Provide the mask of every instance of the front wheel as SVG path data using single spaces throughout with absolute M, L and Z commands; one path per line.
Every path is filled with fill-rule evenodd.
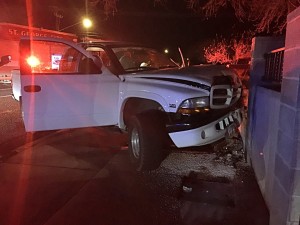
M 160 164 L 164 157 L 163 150 L 163 139 L 161 133 L 161 124 L 151 116 L 144 114 L 134 115 L 130 120 L 129 125 L 128 135 L 129 141 L 129 148 L 130 156 L 131 160 L 135 166 L 137 171 L 152 170 L 158 168 Z

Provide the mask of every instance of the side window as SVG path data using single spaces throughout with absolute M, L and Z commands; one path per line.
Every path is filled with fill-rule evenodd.
M 106 52 L 104 51 L 100 51 L 102 52 L 99 52 L 100 57 L 104 65 L 109 68 L 111 67 L 111 62 Z
M 20 46 L 21 53 L 21 57 L 20 61 L 21 71 L 30 71 L 30 73 L 38 74 L 41 73 L 56 74 L 79 73 L 79 65 L 83 57 L 83 55 L 78 51 L 70 46 L 63 43 L 52 42 L 48 41 L 34 41 L 32 42 L 24 42 Z
M 59 60 L 58 67 L 58 71 L 68 73 L 74 73 L 78 72 L 78 68 L 80 60 L 81 60 L 82 56 L 78 51 L 72 48 L 68 48 L 62 55 L 61 59 Z
M 111 65 L 111 61 L 104 49 L 100 47 L 87 47 L 86 50 L 90 52 L 94 55 L 100 58 L 103 64 L 104 65 L 108 68 L 109 68 L 113 65 Z

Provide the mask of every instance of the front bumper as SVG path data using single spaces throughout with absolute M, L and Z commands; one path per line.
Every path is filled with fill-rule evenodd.
M 209 144 L 219 140 L 225 137 L 227 129 L 229 128 L 231 124 L 235 123 L 239 126 L 242 121 L 242 109 L 237 109 L 230 112 L 224 116 L 210 123 L 203 126 L 192 129 L 169 133 L 169 135 L 172 140 L 177 147 L 181 148 L 185 147 L 198 146 Z

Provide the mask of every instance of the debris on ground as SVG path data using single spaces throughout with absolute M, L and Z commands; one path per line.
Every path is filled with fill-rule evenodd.
M 230 165 L 236 168 L 236 165 L 238 162 L 245 161 L 245 151 L 243 146 L 243 142 L 242 138 L 239 133 L 233 137 L 229 138 L 227 138 L 214 144 L 213 147 L 214 152 L 216 155 L 215 159 L 216 161 L 220 161 L 226 164 L 226 165 Z

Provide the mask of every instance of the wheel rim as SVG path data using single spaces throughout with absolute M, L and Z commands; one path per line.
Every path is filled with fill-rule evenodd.
M 133 128 L 131 138 L 131 144 L 133 156 L 138 159 L 140 155 L 140 147 L 139 134 L 137 129 L 135 128 Z

